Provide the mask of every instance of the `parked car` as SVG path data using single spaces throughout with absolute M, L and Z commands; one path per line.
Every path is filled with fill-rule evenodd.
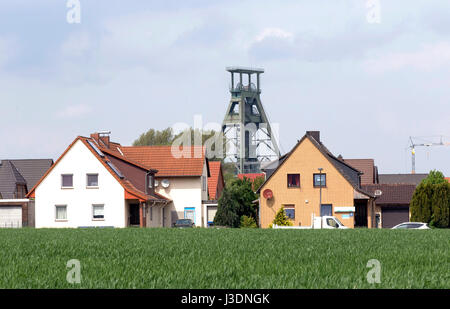
M 190 219 L 179 219 L 174 223 L 173 227 L 178 228 L 191 228 L 195 226 L 194 222 Z
M 283 226 L 273 225 L 274 230 L 275 229 L 348 229 L 348 227 L 344 226 L 336 217 L 332 216 L 326 216 L 318 217 L 312 216 L 312 220 L 313 224 L 310 226 Z
M 393 227 L 392 229 L 430 229 L 427 223 L 413 222 L 404 222 L 406 223 L 402 223 Z

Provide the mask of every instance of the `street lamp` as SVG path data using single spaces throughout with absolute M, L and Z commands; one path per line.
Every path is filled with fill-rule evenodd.
M 321 214 L 322 198 L 322 174 L 323 168 L 318 168 L 319 172 L 319 177 L 321 178 L 319 178 L 320 194 L 320 199 L 319 210 L 321 215 L 323 214 Z

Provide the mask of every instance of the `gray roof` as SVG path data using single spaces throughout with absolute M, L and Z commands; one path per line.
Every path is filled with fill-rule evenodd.
M 424 179 L 429 175 L 427 174 L 379 174 L 379 183 L 382 184 L 410 184 L 419 185 L 423 179 Z
M 17 184 L 23 184 L 27 186 L 27 190 L 31 190 L 53 163 L 52 159 L 34 159 L 30 160 L 2 160 L 0 166 L 0 193 L 3 199 L 11 199 L 15 198 Z

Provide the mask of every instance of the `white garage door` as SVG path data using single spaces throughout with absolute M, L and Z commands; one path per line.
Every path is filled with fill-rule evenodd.
M 208 206 L 207 209 L 208 224 L 212 224 L 214 221 L 215 216 L 217 212 L 217 206 Z
M 0 206 L 0 228 L 6 228 L 13 227 L 17 228 L 22 226 L 22 208 L 19 206 Z

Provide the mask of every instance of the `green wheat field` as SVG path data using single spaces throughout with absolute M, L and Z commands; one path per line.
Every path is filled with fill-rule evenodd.
M 70 288 L 171 289 L 277 289 L 344 288 L 349 289 L 372 288 L 427 288 L 450 289 L 450 230 L 271 230 L 249 229 L 108 229 L 45 230 L 25 229 L 0 229 L 0 289 L 20 288 L 61 289 Z M 69 284 L 65 278 L 70 270 L 65 264 L 72 259 L 80 260 L 81 267 L 81 284 Z M 370 259 L 378 259 L 381 264 L 381 284 L 368 284 L 367 274 L 371 269 L 366 266 Z

